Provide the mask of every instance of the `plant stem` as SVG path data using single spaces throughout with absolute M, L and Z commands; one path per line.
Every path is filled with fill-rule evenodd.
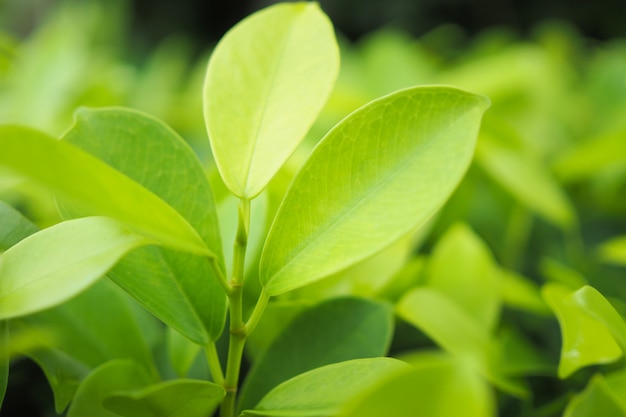
M 212 342 L 205 347 L 205 354 L 209 368 L 213 381 L 217 384 L 224 385 L 224 376 L 219 359 L 215 343 Z
M 238 227 L 234 245 L 232 276 L 229 284 L 230 290 L 229 297 L 230 331 L 228 355 L 224 385 L 226 396 L 222 403 L 220 413 L 221 417 L 234 417 L 240 369 L 245 341 L 247 336 L 245 324 L 243 320 L 243 286 L 245 259 L 247 245 L 250 215 L 250 201 L 242 198 L 239 206 Z

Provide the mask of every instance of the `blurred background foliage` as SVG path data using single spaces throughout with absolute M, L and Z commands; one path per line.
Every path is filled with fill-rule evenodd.
M 270 186 L 259 216 L 271 219 L 289 180 L 314 143 L 338 120 L 367 101 L 400 88 L 423 84 L 449 84 L 491 97 L 492 106 L 485 117 L 473 166 L 448 204 L 426 230 L 344 273 L 341 280 L 327 280 L 287 295 L 282 301 L 304 308 L 296 302 L 349 294 L 397 300 L 406 288 L 425 283 L 449 250 L 454 253 L 454 242 L 474 248 L 486 263 L 497 263 L 503 285 L 499 296 L 504 307 L 498 320 L 518 346 L 529 346 L 516 372 L 536 378 L 531 380 L 532 404 L 500 399 L 502 415 L 559 415 L 571 395 L 582 390 L 592 374 L 579 374 L 565 383 L 554 378 L 560 340 L 558 329 L 538 290 L 544 282 L 556 282 L 575 288 L 588 282 L 606 296 L 621 313 L 626 313 L 626 290 L 623 267 L 626 263 L 626 48 L 626 9 L 620 0 L 598 2 L 536 1 L 387 0 L 383 1 L 320 1 L 336 26 L 341 42 L 342 68 L 335 91 L 306 142 Z M 100 1 L 0 0 L 0 123 L 23 123 L 58 136 L 71 125 L 74 110 L 81 106 L 129 106 L 160 117 L 188 140 L 209 168 L 212 162 L 202 114 L 201 86 L 211 48 L 224 31 L 246 15 L 273 2 L 256 0 L 238 2 Z M 0 198 L 23 211 L 41 227 L 57 222 L 53 201 L 35 185 L 0 172 Z M 393 345 L 398 352 L 413 344 L 412 334 L 403 322 Z M 270 342 L 260 336 L 278 332 L 268 324 L 250 344 L 250 356 Z M 283 318 L 289 304 L 276 304 L 273 310 Z M 18 368 L 10 383 L 19 385 L 22 368 Z M 227 194 L 216 180 L 216 195 Z M 269 309 L 267 323 L 277 319 Z

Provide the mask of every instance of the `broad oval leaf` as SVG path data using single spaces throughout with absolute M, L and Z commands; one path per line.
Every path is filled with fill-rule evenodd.
M 294 417 L 333 415 L 337 414 L 343 405 L 362 391 L 374 386 L 382 379 L 399 371 L 406 370 L 409 366 L 401 361 L 390 358 L 370 358 L 352 360 L 324 366 L 301 374 L 280 384 L 266 395 L 253 410 L 247 410 L 243 412 L 243 416 L 261 416 Z
M 222 386 L 207 381 L 178 379 L 155 384 L 137 391 L 112 394 L 104 399 L 104 407 L 118 415 L 128 417 L 203 417 L 210 416 L 218 407 L 226 393 Z
M 30 314 L 60 304 L 90 286 L 103 275 L 128 252 L 140 246 L 153 242 L 133 233 L 117 221 L 109 218 L 101 217 L 88 217 L 61 223 L 30 236 L 0 255 L 0 320 Z
M 91 214 L 110 216 L 122 222 L 132 229 L 165 245 L 180 250 L 207 256 L 216 256 L 206 245 L 190 224 L 174 209 L 151 192 L 96 158 L 62 141 L 57 140 L 39 131 L 19 126 L 0 126 L 0 165 L 4 165 L 20 174 L 36 181 L 53 191 L 79 204 Z
M 487 98 L 449 87 L 436 86 L 411 88 L 394 93 L 372 102 L 356 111 L 334 127 L 319 144 L 293 181 L 270 230 L 260 264 L 260 279 L 269 294 L 277 295 L 302 286 L 338 271 L 380 251 L 428 220 L 444 203 L 461 179 L 470 163 L 481 118 L 489 103 Z
M 212 191 L 202 165 L 192 150 L 179 135 L 159 120 L 140 112 L 122 108 L 106 108 L 102 109 L 83 109 L 77 112 L 75 123 L 62 139 L 93 155 L 140 184 L 178 211 L 197 232 L 217 258 L 217 267 L 224 271 L 221 240 L 216 208 Z M 138 249 L 123 259 L 109 274 L 112 279 L 140 302 L 156 316 L 196 343 L 203 344 L 216 339 L 221 334 L 225 320 L 226 298 L 209 263 L 203 257 L 155 246 Z M 75 215 L 74 210 L 61 201 L 60 205 L 64 214 Z
M 338 73 L 339 53 L 331 23 L 316 3 L 300 2 L 275 5 L 254 14 L 242 21 L 227 33 L 217 45 L 209 62 L 204 89 L 204 115 L 213 153 L 221 175 L 229 189 L 237 196 L 250 199 L 259 194 L 304 137 L 328 98 Z
M 602 311 L 603 307 L 595 301 L 584 299 L 590 294 L 575 292 L 560 284 L 548 283 L 542 289 L 542 294 L 548 304 L 555 314 L 561 327 L 562 341 L 561 353 L 558 371 L 558 376 L 563 379 L 571 375 L 579 369 L 590 365 L 611 363 L 622 357 L 623 353 L 611 332 L 602 321 L 597 320 L 603 316 L 601 315 L 597 318 L 592 316 L 580 306 L 586 305 L 593 311 Z
M 384 356 L 387 352 L 393 331 L 393 318 L 391 308 L 386 304 L 355 298 L 338 298 L 321 303 L 297 316 L 272 342 L 254 363 L 247 376 L 241 391 L 240 409 L 252 409 L 264 395 L 277 385 L 301 373 L 329 364 L 354 359 Z

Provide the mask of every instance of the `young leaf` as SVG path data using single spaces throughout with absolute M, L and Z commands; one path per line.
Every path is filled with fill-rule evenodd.
M 135 234 L 115 220 L 103 217 L 89 217 L 61 223 L 30 236 L 0 255 L 0 320 L 34 313 L 61 303 L 74 296 L 91 285 L 103 275 L 128 252 L 140 246 L 152 243 L 147 239 Z
M 148 189 L 173 207 L 198 233 L 206 245 L 217 256 L 217 267 L 224 271 L 223 254 L 218 219 L 213 194 L 202 166 L 193 152 L 180 136 L 157 119 L 133 110 L 118 108 L 77 111 L 75 125 L 64 135 L 63 140 L 93 155 Z M 121 261 L 109 274 L 112 279 L 134 297 L 156 316 L 196 343 L 203 344 L 216 339 L 221 334 L 225 320 L 226 298 L 209 263 L 202 257 L 157 247 L 147 247 L 135 251 Z M 70 215 L 76 214 L 72 207 L 60 202 L 61 210 Z
M 113 360 L 102 365 L 93 371 L 81 384 L 67 413 L 67 417 L 112 417 L 112 413 L 104 408 L 103 403 L 104 399 L 115 392 L 140 389 L 149 385 L 153 382 L 143 369 L 134 362 L 129 360 Z
M 610 363 L 616 361 L 624 354 L 611 333 L 602 322 L 591 316 L 579 306 L 580 302 L 588 303 L 585 299 L 585 293 L 579 294 L 560 284 L 547 284 L 542 288 L 542 293 L 548 304 L 555 314 L 561 327 L 562 341 L 561 356 L 558 371 L 558 376 L 563 379 L 569 376 L 579 369 L 589 365 Z M 595 306 L 602 308 L 601 304 Z
M 217 45 L 209 62 L 204 89 L 204 115 L 213 153 L 221 175 L 229 189 L 237 196 L 250 199 L 259 194 L 304 137 L 328 98 L 338 73 L 339 55 L 331 23 L 315 2 L 299 2 L 274 5 L 254 14 L 242 21 L 227 33 Z
M 324 365 L 353 359 L 383 356 L 387 353 L 393 329 L 392 312 L 388 305 L 356 298 L 341 298 L 324 302 L 304 312 L 293 320 L 285 330 L 274 339 L 272 343 L 254 363 L 242 387 L 240 409 L 251 409 L 268 392 L 278 384 L 299 374 Z
M 12 207 L 0 200 L 0 252 L 6 250 L 17 243 L 21 240 L 30 235 L 37 232 L 38 228 L 33 223 Z
M 293 417 L 336 415 L 344 404 L 361 392 L 375 385 L 388 376 L 408 368 L 407 364 L 391 358 L 373 358 L 369 359 L 357 359 L 324 366 L 301 374 L 280 384 L 266 395 L 253 410 L 247 410 L 243 412 L 242 416 L 260 416 Z
M 294 180 L 276 216 L 265 245 L 260 264 L 260 279 L 269 295 L 277 295 L 313 282 L 349 266 L 380 251 L 428 220 L 443 204 L 461 179 L 471 160 L 481 116 L 490 103 L 486 98 L 448 87 L 417 87 L 397 92 L 372 102 L 356 111 L 341 122 L 321 141 Z
M 190 417 L 203 417 L 210 416 L 217 408 L 225 395 L 224 387 L 211 382 L 196 380 L 186 380 L 180 379 L 156 384 L 137 391 L 112 394 L 104 399 L 104 407 L 118 415 L 128 417 L 177 417 L 181 416 Z
M 152 193 L 96 158 L 62 141 L 58 141 L 41 132 L 29 128 L 17 126 L 0 126 L 0 165 L 4 165 L 15 171 L 36 181 L 57 193 L 79 204 L 91 214 L 103 215 L 115 218 L 132 229 L 167 246 L 180 250 L 207 256 L 216 256 L 206 245 L 198 234 L 178 212 Z

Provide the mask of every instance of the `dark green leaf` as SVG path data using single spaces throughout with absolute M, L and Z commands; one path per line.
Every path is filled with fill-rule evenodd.
M 626 404 L 611 391 L 602 375 L 598 374 L 593 378 L 584 391 L 572 399 L 565 410 L 564 417 L 593 417 L 597 416 L 608 417 L 626 417 Z
M 4 202 L 0 200 L 0 252 L 4 251 L 17 243 L 21 240 L 38 231 L 38 228 L 29 220 L 16 210 Z

